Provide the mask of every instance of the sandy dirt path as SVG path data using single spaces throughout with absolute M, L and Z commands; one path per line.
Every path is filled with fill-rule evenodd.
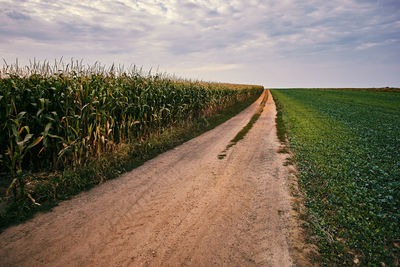
M 277 153 L 279 143 L 276 136 L 275 119 L 276 112 L 273 100 L 270 94 L 268 101 L 259 119 L 245 137 L 229 150 L 224 160 L 217 158 L 232 138 L 245 126 L 260 104 L 261 98 L 240 114 L 214 129 L 188 142 L 149 161 L 140 167 L 114 180 L 109 181 L 62 203 L 51 212 L 38 215 L 26 223 L 9 228 L 0 235 L 0 266 L 7 266 L 288 266 L 294 265 L 289 253 L 288 234 L 290 227 L 290 198 L 287 186 L 287 169 L 282 164 L 286 155 Z

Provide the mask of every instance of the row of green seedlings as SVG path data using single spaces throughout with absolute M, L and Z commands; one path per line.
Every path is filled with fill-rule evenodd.
M 120 143 L 144 142 L 151 134 L 157 134 L 174 125 L 210 116 L 235 103 L 261 93 L 262 87 L 244 87 L 240 89 L 233 89 L 227 85 L 184 81 L 178 81 L 158 75 L 145 76 L 138 73 L 93 72 L 93 73 L 73 71 L 66 73 L 65 71 L 52 74 L 35 73 L 25 76 L 14 73 L 0 79 L 0 125 L 1 129 L 0 144 L 0 169 L 3 181 L 8 179 L 10 183 L 4 195 L 16 199 L 28 197 L 34 201 L 25 189 L 26 181 L 26 172 L 51 171 L 71 167 L 75 169 L 79 166 L 84 166 L 87 162 L 105 152 L 110 152 Z

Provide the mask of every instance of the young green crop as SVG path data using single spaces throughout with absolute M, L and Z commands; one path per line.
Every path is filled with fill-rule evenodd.
M 391 92 L 331 90 L 273 90 L 272 94 L 277 101 L 280 111 L 280 130 L 286 130 L 299 172 L 299 184 L 306 198 L 306 205 L 309 209 L 310 221 L 315 234 L 318 238 L 318 244 L 325 264 L 346 264 L 351 265 L 358 262 L 364 265 L 380 265 L 384 262 L 388 267 L 398 264 L 400 240 L 400 94 Z

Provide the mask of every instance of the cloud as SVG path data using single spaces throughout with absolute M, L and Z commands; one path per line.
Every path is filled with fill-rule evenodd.
M 400 32 L 400 3 L 396 0 L 373 1 L 357 0 L 334 0 L 330 1 L 314 0 L 303 1 L 297 0 L 253 0 L 249 1 L 195 0 L 186 1 L 182 0 L 120 0 L 116 1 L 86 0 L 60 0 L 56 1 L 24 0 L 0 0 L 0 37 L 2 41 L 0 45 L 1 56 L 7 59 L 40 57 L 49 59 L 62 56 L 83 58 L 89 61 L 101 61 L 108 64 L 112 62 L 153 66 L 161 65 L 166 69 L 196 76 L 198 71 L 205 74 L 204 78 L 219 79 L 215 76 L 208 76 L 214 71 L 221 73 L 228 70 L 232 72 L 232 79 L 239 77 L 245 82 L 256 79 L 255 74 L 249 70 L 255 65 L 259 69 L 271 69 L 274 64 L 301 66 L 311 64 L 316 67 L 321 60 L 329 62 L 332 66 L 358 64 L 366 64 L 372 58 L 377 58 L 399 70 Z M 229 79 L 229 76 L 218 76 L 222 79 Z M 247 67 L 249 71 L 243 71 Z
M 6 12 L 6 15 L 10 18 L 16 20 L 29 20 L 30 17 L 29 16 L 16 11 L 9 11 L 11 12 Z
M 399 41 L 398 39 L 390 39 L 380 42 L 368 42 L 360 44 L 360 45 L 355 48 L 357 50 L 361 50 L 368 49 L 373 47 L 386 45 L 396 43 L 400 42 Z
M 209 72 L 220 71 L 224 71 L 231 70 L 239 68 L 239 65 L 233 64 L 228 64 L 224 65 L 209 65 L 193 68 L 190 70 L 194 71 Z
M 361 44 L 354 49 L 358 50 L 362 50 L 366 49 L 380 45 L 379 43 L 365 43 Z

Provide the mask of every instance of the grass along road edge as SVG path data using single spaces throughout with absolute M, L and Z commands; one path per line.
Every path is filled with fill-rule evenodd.
M 230 142 L 224 150 L 218 155 L 218 159 L 222 159 L 226 157 L 226 152 L 233 146 L 237 144 L 241 139 L 243 139 L 253 126 L 254 124 L 258 119 L 263 111 L 263 110 L 268 99 L 268 91 L 270 90 L 264 90 L 264 95 L 263 99 L 258 108 L 250 120 L 237 134 Z

